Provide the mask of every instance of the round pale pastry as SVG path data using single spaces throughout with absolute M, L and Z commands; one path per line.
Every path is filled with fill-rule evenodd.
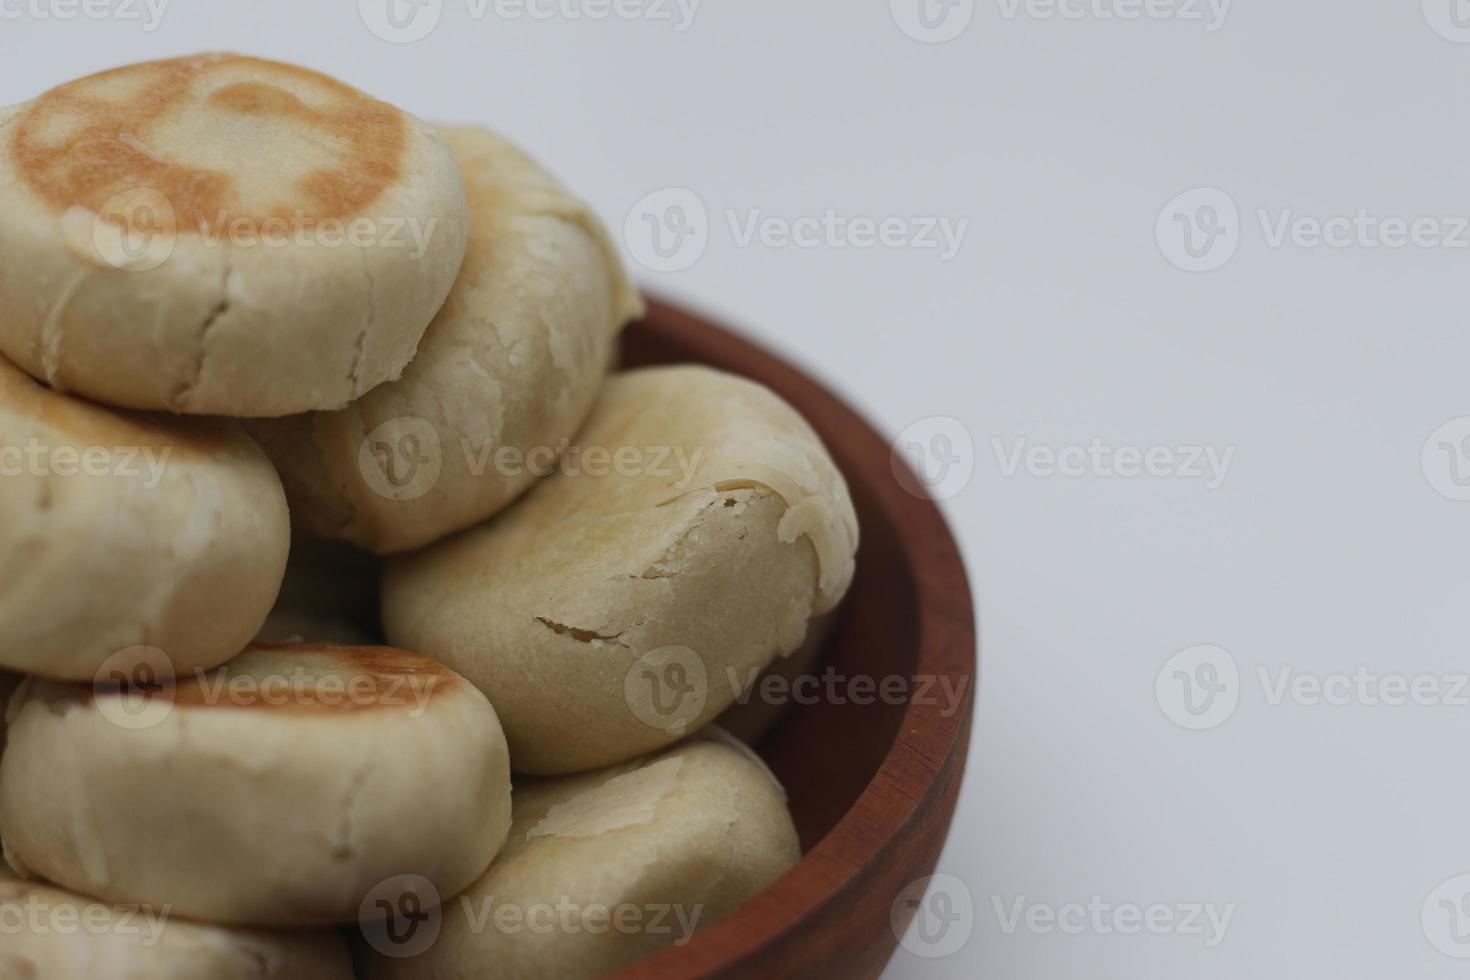
M 453 283 L 465 249 L 466 207 L 462 181 L 444 142 L 433 128 L 336 80 L 303 68 L 237 55 L 213 54 L 122 67 L 61 85 L 26 104 L 0 110 L 0 351 L 50 386 L 128 408 L 255 418 L 339 408 L 401 373 Z
M 159 907 L 109 904 L 40 882 L 22 880 L 5 871 L 0 871 L 0 976 L 9 980 L 81 978 L 116 980 L 352 980 L 351 956 L 345 940 L 336 933 L 292 930 L 273 931 L 188 922 Z
M 113 410 L 44 387 L 0 357 L 0 667 L 62 679 L 91 680 L 113 655 L 139 644 L 162 649 L 180 670 L 218 665 L 241 650 L 266 620 L 282 580 L 291 534 L 281 482 L 265 456 L 234 421 L 156 416 Z
M 546 472 L 587 415 L 605 375 L 619 329 L 643 309 L 604 228 L 588 208 L 527 155 L 497 135 L 481 128 L 449 127 L 443 133 L 464 175 L 469 203 L 469 243 L 464 265 L 449 299 L 424 336 L 417 355 L 398 381 L 379 387 L 344 410 L 254 423 L 251 429 L 281 470 L 296 521 L 313 534 L 344 539 L 384 554 L 425 545 L 496 514 Z
M 514 821 L 507 845 L 484 876 L 413 933 L 390 922 L 364 928 L 358 965 L 365 980 L 471 980 L 489 975 L 539 980 L 598 977 L 669 945 L 687 943 L 694 931 L 713 923 L 776 881 L 801 859 L 798 838 L 781 789 L 755 756 L 715 741 L 695 739 L 625 765 L 569 777 L 519 780 L 514 801 Z
M 304 645 L 252 646 L 231 663 L 164 688 L 102 687 L 26 681 L 9 710 L 9 747 L 0 762 L 0 837 L 11 866 L 107 901 L 168 905 L 179 915 L 228 924 L 305 925 L 355 921 L 371 889 L 397 874 L 416 875 L 446 897 L 477 879 L 504 841 L 510 821 L 510 779 L 505 741 L 493 708 L 479 691 L 446 668 L 424 657 L 386 648 Z
M 695 731 L 727 707 L 749 674 L 801 645 L 811 616 L 833 608 L 853 575 L 858 526 L 845 483 L 816 434 L 790 406 L 759 384 L 702 367 L 662 367 L 630 372 L 611 379 L 561 469 L 510 510 L 484 526 L 388 564 L 384 582 L 384 625 L 389 641 L 440 659 L 490 695 L 506 728 L 516 771 L 543 774 L 573 772 L 627 760 Z

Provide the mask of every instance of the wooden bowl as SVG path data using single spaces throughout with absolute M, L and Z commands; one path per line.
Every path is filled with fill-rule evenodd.
M 624 340 L 624 366 L 697 362 L 749 377 L 770 387 L 801 411 L 817 430 L 846 476 L 862 525 L 856 575 L 821 665 L 840 678 L 919 678 L 906 699 L 871 699 L 855 688 L 852 697 L 823 698 L 796 706 L 758 747 L 788 792 L 805 854 L 799 865 L 764 893 L 680 947 L 672 947 L 615 974 L 624 980 L 798 976 L 872 977 L 882 972 L 914 910 L 896 899 L 907 885 L 932 873 L 953 816 L 967 752 L 977 664 L 972 602 L 957 545 L 934 503 L 905 491 L 895 473 L 890 444 L 833 394 L 776 356 L 701 317 L 662 302 L 653 302 L 646 320 L 630 328 Z M 944 682 L 963 695 L 956 705 L 934 694 Z

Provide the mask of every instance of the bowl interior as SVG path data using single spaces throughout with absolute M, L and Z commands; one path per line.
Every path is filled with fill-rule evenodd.
M 912 676 L 918 649 L 913 581 L 905 573 L 901 551 L 892 547 L 893 527 L 882 515 L 855 499 L 863 534 L 863 557 L 831 638 L 827 642 L 820 661 L 807 675 L 806 688 L 792 687 L 794 703 L 775 728 L 756 745 L 786 790 L 805 852 L 828 834 L 870 784 L 894 742 L 904 714 L 904 701 L 880 696 L 877 681 L 883 678 Z M 852 684 L 852 678 L 874 678 L 871 689 Z

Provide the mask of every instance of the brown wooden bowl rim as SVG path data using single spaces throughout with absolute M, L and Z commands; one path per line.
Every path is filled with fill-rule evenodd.
M 973 706 L 977 659 L 974 610 L 962 557 L 937 503 L 908 493 L 895 477 L 870 488 L 898 529 L 917 597 L 919 649 L 914 673 L 965 684 L 961 709 L 945 717 L 943 699 L 907 704 L 897 736 L 872 780 L 838 823 L 778 882 L 719 922 L 702 931 L 686 946 L 668 948 L 615 974 L 620 980 L 659 980 L 706 975 L 739 963 L 803 924 L 843 891 L 862 887 L 866 871 L 911 828 L 930 801 L 928 792 L 954 765 L 963 767 Z M 839 397 L 781 357 L 703 316 L 664 300 L 651 299 L 645 323 L 690 350 L 691 359 L 718 365 L 755 360 L 769 361 L 771 370 L 758 379 L 785 397 L 821 406 L 821 415 L 861 433 L 864 454 L 892 460 L 891 444 Z

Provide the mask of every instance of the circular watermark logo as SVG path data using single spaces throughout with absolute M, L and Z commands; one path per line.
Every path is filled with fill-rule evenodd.
M 362 21 L 373 34 L 384 41 L 396 44 L 414 43 L 425 38 L 435 30 L 441 19 L 443 11 L 443 0 L 358 0 L 359 11 Z
M 1470 959 L 1470 874 L 1462 874 L 1450 878 L 1438 885 L 1426 898 L 1421 911 L 1421 924 L 1426 937 L 1435 949 L 1447 956 L 1459 959 Z
M 1470 43 L 1470 0 L 1422 0 L 1423 15 L 1427 24 L 1439 36 L 1454 43 L 1465 44 Z
M 385 880 L 370 890 L 359 907 L 359 928 L 366 942 L 377 952 L 392 958 L 410 958 L 422 954 L 433 946 L 442 928 L 441 896 L 435 885 L 427 878 L 414 874 L 401 874 Z
M 680 187 L 668 187 L 653 192 L 640 199 L 629 212 L 624 222 L 624 238 L 630 253 L 639 264 L 654 272 L 675 272 L 688 269 L 697 263 L 707 248 L 710 230 L 708 212 L 702 199 L 694 191 Z
M 126 730 L 141 730 L 153 727 L 164 721 L 173 711 L 175 696 L 175 667 L 171 660 L 162 650 L 151 646 L 140 645 L 123 649 L 106 658 L 94 674 L 93 700 L 99 712 L 111 723 Z
M 974 444 L 970 431 L 960 420 L 945 416 L 932 416 L 920 420 L 907 427 L 894 442 L 890 457 L 890 464 L 894 476 L 905 491 L 916 497 L 938 500 L 952 498 L 964 490 L 972 479 L 975 459 Z
M 1448 499 L 1458 501 L 1470 501 L 1470 416 L 1463 416 L 1448 421 L 1431 433 L 1424 444 L 1421 454 L 1421 465 L 1425 478 L 1434 490 Z
M 690 648 L 672 645 L 652 650 L 639 657 L 624 675 L 624 692 L 626 703 L 637 718 L 651 728 L 672 735 L 682 735 L 695 726 L 708 701 L 709 689 L 707 669 L 701 657 Z
M 1156 222 L 1156 238 L 1163 255 L 1176 267 L 1191 272 L 1207 272 L 1221 268 L 1234 256 L 1240 243 L 1241 229 L 1238 208 L 1230 195 L 1221 189 L 1205 187 L 1190 190 L 1176 196 L 1161 211 Z
M 975 912 L 972 894 L 963 881 L 950 874 L 936 874 L 912 882 L 902 890 L 892 904 L 890 911 L 890 925 L 901 946 L 910 953 L 926 959 L 944 958 L 959 952 L 969 941 L 975 927 Z
M 910 38 L 925 43 L 936 44 L 953 40 L 965 32 L 973 18 L 976 0 L 890 0 L 890 10 L 896 25 Z
M 1167 660 L 1157 674 L 1155 684 L 1156 699 L 1165 716 L 1181 727 L 1192 730 L 1208 730 L 1224 724 L 1235 712 L 1240 698 L 1240 681 L 1238 667 L 1232 655 L 1223 648 L 1213 645 L 1196 645 L 1178 652 Z
M 105 265 L 127 272 L 146 272 L 163 265 L 173 254 L 178 238 L 177 215 L 169 197 L 152 188 L 133 188 L 114 195 L 87 221 L 87 241 L 93 254 Z
M 414 417 L 399 417 L 380 424 L 365 436 L 358 453 L 359 469 L 365 481 L 374 492 L 387 499 L 403 502 L 416 499 L 425 495 L 437 485 L 443 466 L 442 444 L 437 429 L 425 419 Z

